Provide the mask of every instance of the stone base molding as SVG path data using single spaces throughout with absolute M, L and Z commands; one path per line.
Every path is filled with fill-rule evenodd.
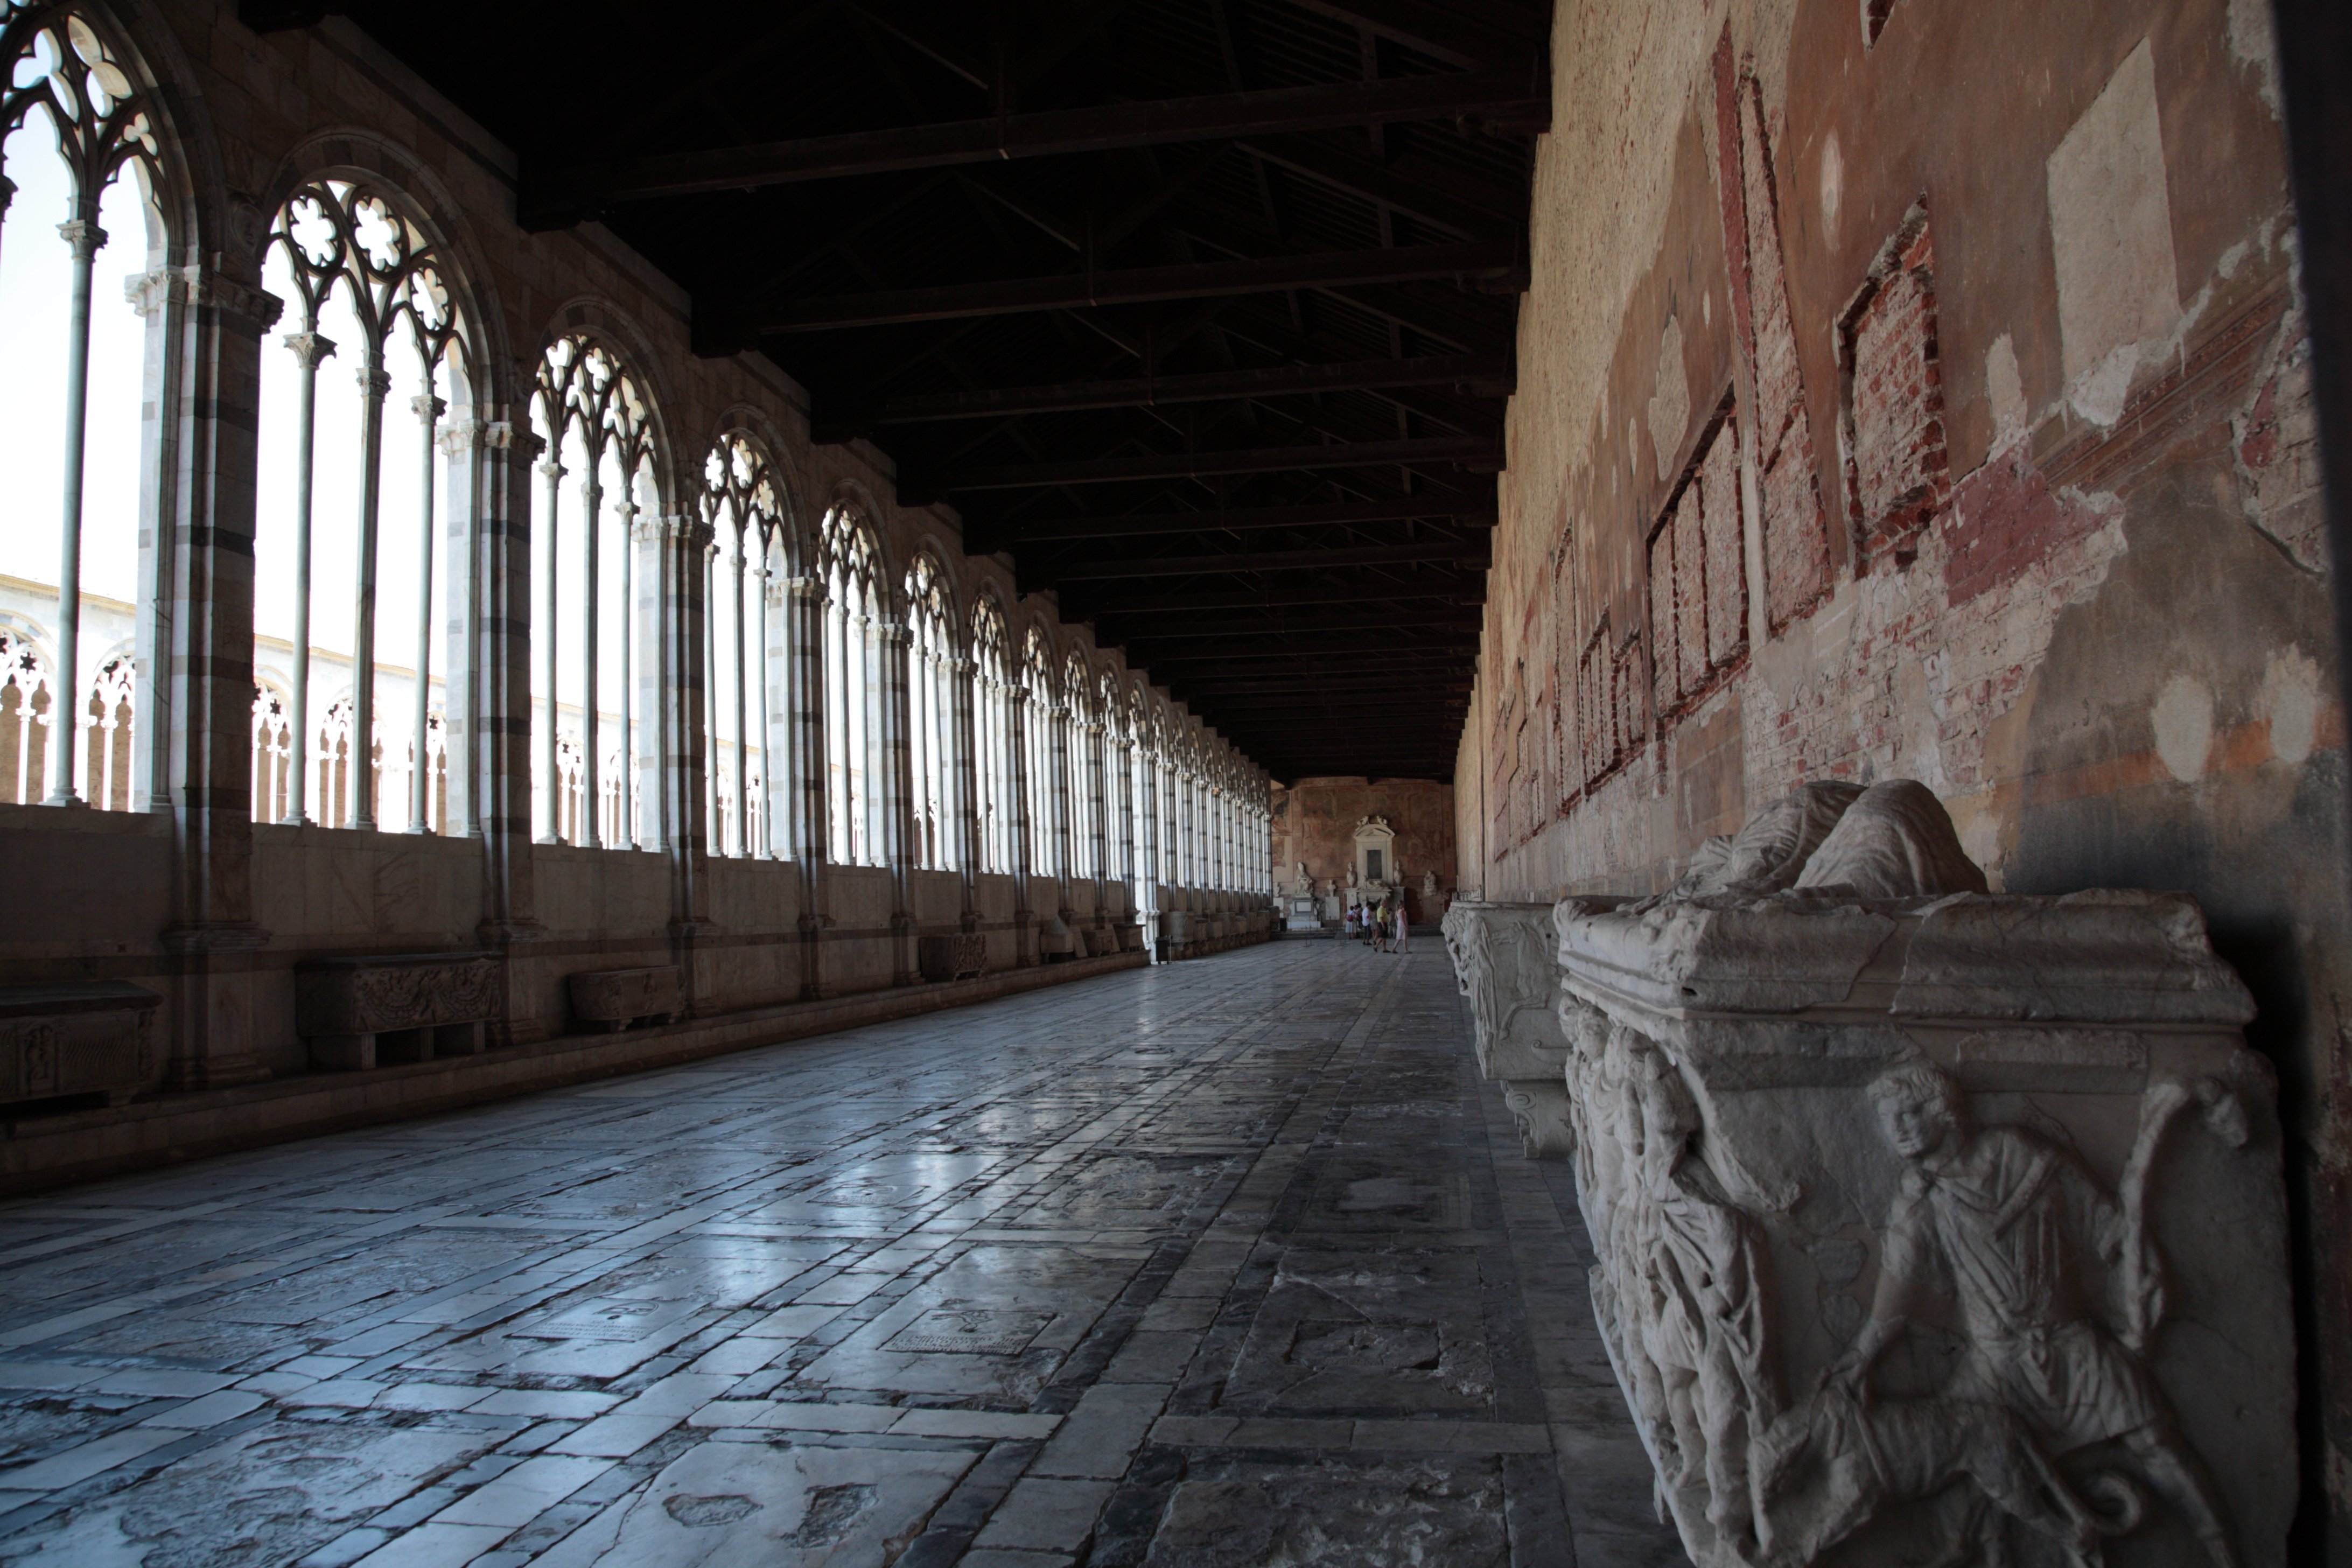
M 1506 1102 L 1518 1125 L 1524 1152 L 1530 1158 L 1563 1158 L 1573 1151 L 1574 1133 L 1569 1120 L 1565 1078 L 1570 1051 L 1556 1008 L 1551 907 L 1549 903 L 1456 901 L 1445 913 L 1440 924 L 1461 992 L 1472 1004 L 1476 1058 L 1485 1078 L 1504 1084 Z
M 2201 911 L 2186 895 L 2095 889 L 2062 897 L 1989 896 L 1933 795 L 1908 780 L 1868 789 L 1817 784 L 1760 813 L 1668 894 L 1643 900 L 1569 898 L 1555 910 L 1579 1199 L 1600 1260 L 1590 1277 L 1596 1318 L 1654 1469 L 1657 1498 L 1701 1568 L 1910 1563 L 2139 1563 L 2202 1568 L 2281 1562 L 2296 1494 L 2293 1355 L 2280 1136 L 2272 1069 L 2242 1042 L 2252 999 L 2209 944 Z
M 898 1019 L 1144 966 L 1142 954 L 1123 954 L 1052 966 L 1006 970 L 949 984 L 883 988 L 811 1003 L 795 1002 L 607 1034 L 575 1035 L 486 1050 L 480 1054 L 381 1066 L 373 1073 L 314 1073 L 227 1089 L 138 1100 L 117 1108 L 54 1111 L 14 1121 L 0 1117 L 0 1195 L 14 1195 L 187 1159 L 393 1121 L 571 1084 L 688 1063 L 740 1050 Z

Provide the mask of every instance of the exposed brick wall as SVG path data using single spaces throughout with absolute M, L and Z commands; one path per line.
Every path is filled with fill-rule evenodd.
M 1864 564 L 1888 552 L 1907 556 L 1917 535 L 1940 509 L 1948 489 L 1942 388 L 1935 323 L 1932 242 L 1924 205 L 1908 216 L 1839 324 L 1843 462 L 1848 515 Z
M 1759 84 L 1750 74 L 1737 86 L 1744 233 L 1729 237 L 1735 269 L 1744 268 L 1754 325 L 1752 373 L 1763 480 L 1762 522 L 1765 588 L 1770 628 L 1777 632 L 1814 605 L 1829 586 L 1830 550 L 1793 321 L 1785 281 L 1778 206 Z

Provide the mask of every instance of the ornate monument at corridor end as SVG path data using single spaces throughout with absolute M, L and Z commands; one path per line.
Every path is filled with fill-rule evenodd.
M 2178 893 L 2095 889 L 2060 897 L 1991 895 L 1926 787 L 1900 779 L 1870 787 L 1815 784 L 1756 815 L 1736 839 L 1712 839 L 1673 890 L 1650 899 L 1568 898 L 1556 906 L 1558 1007 L 1580 1204 L 1599 1260 L 1590 1277 L 1595 1317 L 1655 1472 L 1656 1502 L 1701 1567 L 1965 1563 L 2246 1568 L 2281 1561 L 2296 1492 L 2290 1289 L 2273 1075 L 2242 1038 L 2252 999 L 2210 947 L 2199 906 Z M 1446 923 L 1489 1077 L 1515 1076 L 1531 979 L 1521 905 L 1465 905 Z

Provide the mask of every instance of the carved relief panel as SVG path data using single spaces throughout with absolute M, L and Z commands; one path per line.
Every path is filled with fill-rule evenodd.
M 2225 1564 L 2279 1561 L 2294 1498 L 2292 1363 L 2277 1122 L 2271 1071 L 2242 1041 L 2250 998 L 2211 951 L 2196 905 L 2178 894 L 2092 891 L 2058 898 L 1989 897 L 1931 794 L 1906 780 L 1863 790 L 1819 790 L 1764 811 L 1671 894 L 1646 900 L 1566 900 L 1555 910 L 1580 1204 L 1601 1260 L 1591 1277 L 1596 1315 L 1655 1470 L 1660 1505 L 1701 1565 L 1934 1563 Z

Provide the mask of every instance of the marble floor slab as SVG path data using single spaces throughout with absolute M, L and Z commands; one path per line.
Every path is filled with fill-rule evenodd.
M 1402 958 L 1346 942 L 1270 944 L 635 1077 L 0 1205 L 0 1563 L 56 1568 L 474 1568 L 761 1565 L 1607 1568 L 1680 1563 L 1591 1321 L 1569 1167 L 1526 1162 L 1498 1090 L 1476 1079 L 1465 1006 L 1435 944 Z

